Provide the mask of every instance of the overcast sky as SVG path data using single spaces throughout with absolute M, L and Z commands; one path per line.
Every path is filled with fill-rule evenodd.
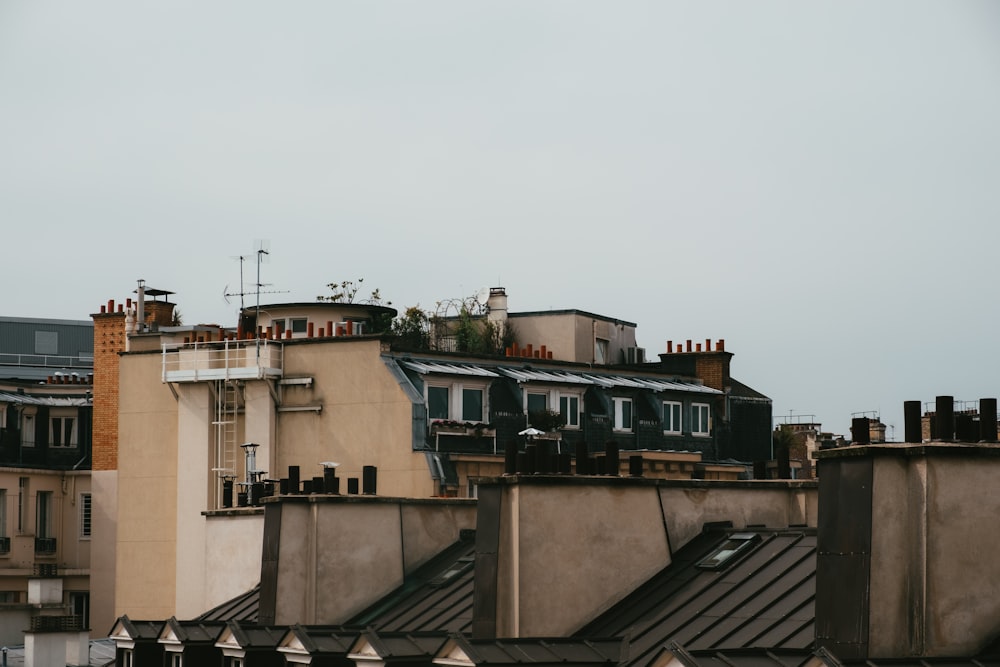
M 402 309 L 505 285 L 512 311 L 576 308 L 637 322 L 639 343 L 653 356 L 670 340 L 725 338 L 736 377 L 773 398 L 776 415 L 815 415 L 830 431 L 847 432 L 852 412 L 877 410 L 902 438 L 902 402 L 950 394 L 969 400 L 999 395 L 997 264 L 1000 212 L 1000 4 L 987 1 L 728 2 L 443 1 L 185 2 L 3 0 L 0 5 L 0 315 L 85 319 L 109 299 L 125 300 L 141 277 L 152 287 L 172 290 L 186 323 L 234 323 L 239 300 L 226 304 L 223 293 L 240 291 L 238 255 L 252 255 L 258 238 L 271 244 L 262 273 L 270 301 L 313 301 L 329 282 L 361 278 Z

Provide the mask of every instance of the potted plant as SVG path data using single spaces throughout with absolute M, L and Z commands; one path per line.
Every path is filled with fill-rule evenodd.
M 546 410 L 537 410 L 529 411 L 528 416 L 529 424 L 533 427 L 548 432 L 552 432 L 566 425 L 565 417 L 558 411 L 544 409 Z

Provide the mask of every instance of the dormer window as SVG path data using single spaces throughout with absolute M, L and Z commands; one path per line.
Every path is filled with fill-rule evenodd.
M 633 427 L 633 402 L 631 398 L 617 397 L 612 397 L 614 412 L 614 417 L 613 430 L 618 431 L 631 431 Z
M 429 420 L 451 420 L 467 422 L 484 422 L 486 413 L 485 386 L 460 383 L 449 384 L 427 384 L 426 395 L 427 416 Z

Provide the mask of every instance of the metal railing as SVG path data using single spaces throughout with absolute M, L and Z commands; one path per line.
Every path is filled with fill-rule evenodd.
M 52 537 L 35 537 L 35 554 L 55 554 L 57 545 L 56 538 Z
M 234 341 L 200 342 L 180 344 L 164 344 L 162 348 L 162 382 L 189 382 L 242 379 L 259 379 L 282 376 L 282 347 L 280 343 L 262 339 Z
M 58 355 L 23 354 L 7 353 L 0 353 L 0 365 L 45 367 L 56 369 L 64 368 L 69 369 L 91 369 L 93 365 L 93 357 Z

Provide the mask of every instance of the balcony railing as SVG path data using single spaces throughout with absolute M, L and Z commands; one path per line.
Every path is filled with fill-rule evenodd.
M 236 341 L 204 342 L 181 344 L 168 344 L 163 346 L 162 363 L 162 382 L 193 382 L 218 380 L 280 378 L 282 374 L 282 344 L 264 339 Z
M 35 537 L 35 554 L 55 554 L 56 550 L 56 538 L 52 537 Z

